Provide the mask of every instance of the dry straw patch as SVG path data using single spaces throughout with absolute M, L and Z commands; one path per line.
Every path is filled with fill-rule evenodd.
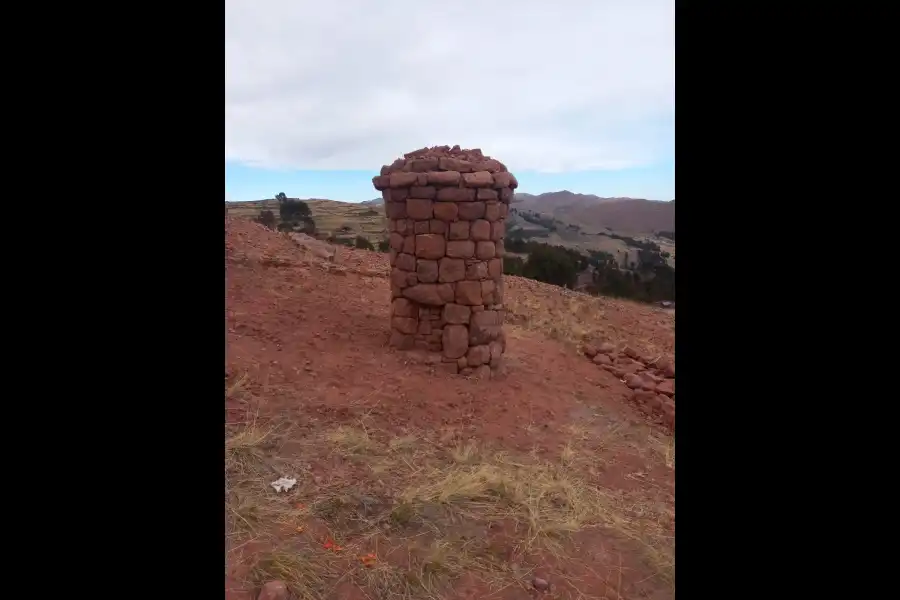
M 598 527 L 638 543 L 654 576 L 667 583 L 673 582 L 673 542 L 668 525 L 674 516 L 671 504 L 653 493 L 625 492 L 601 488 L 590 482 L 596 458 L 591 452 L 592 434 L 587 430 L 577 430 L 555 458 L 517 456 L 485 447 L 473 440 L 447 443 L 440 435 L 413 431 L 396 437 L 377 430 L 364 421 L 302 436 L 286 425 L 264 424 L 253 418 L 226 431 L 225 465 L 229 552 L 227 560 L 245 565 L 249 587 L 273 578 L 285 580 L 298 599 L 332 598 L 340 586 L 352 583 L 373 598 L 442 599 L 463 575 L 476 577 L 495 591 L 511 586 L 526 586 L 528 570 L 517 565 L 540 553 L 570 564 L 578 559 L 571 540 L 579 532 Z M 276 494 L 268 484 L 281 475 L 297 476 L 299 485 L 288 493 Z M 500 529 L 508 533 L 511 550 L 501 551 L 487 532 Z M 310 464 L 336 465 L 321 482 L 313 480 Z M 648 456 L 664 461 L 665 449 L 647 450 Z
M 590 295 L 515 276 L 507 276 L 505 280 L 507 289 L 504 299 L 507 312 L 507 322 L 531 330 L 540 332 L 554 339 L 575 344 L 600 339 L 618 343 L 634 345 L 650 353 L 673 355 L 674 314 L 650 306 L 630 301 Z

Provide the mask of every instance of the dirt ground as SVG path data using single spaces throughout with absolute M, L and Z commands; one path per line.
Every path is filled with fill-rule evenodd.
M 246 220 L 226 218 L 226 363 L 225 367 L 226 599 L 251 598 L 266 580 L 285 580 L 294 597 L 305 599 L 484 598 L 621 599 L 674 597 L 674 439 L 644 420 L 626 401 L 629 391 L 619 379 L 577 354 L 577 344 L 598 335 L 669 355 L 673 350 L 672 317 L 661 311 L 628 303 L 576 297 L 557 288 L 506 278 L 510 306 L 506 377 L 482 382 L 442 373 L 430 356 L 388 349 L 389 292 L 385 255 L 341 248 L 334 264 L 312 257 L 284 236 Z M 276 493 L 269 484 L 283 475 L 298 480 L 288 492 Z M 602 314 L 602 323 L 585 323 Z

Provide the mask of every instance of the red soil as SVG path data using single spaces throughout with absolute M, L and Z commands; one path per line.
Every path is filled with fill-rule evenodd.
M 383 254 L 340 248 L 335 265 L 316 259 L 286 238 L 250 221 L 226 218 L 226 377 L 246 373 L 262 393 L 261 414 L 294 413 L 332 423 L 355 422 L 363 413 L 376 420 L 382 429 L 399 434 L 408 429 L 433 430 L 449 426 L 510 451 L 556 454 L 571 436 L 569 426 L 586 423 L 586 414 L 601 415 L 603 428 L 631 427 L 635 439 L 651 434 L 665 435 L 629 404 L 630 390 L 614 375 L 589 362 L 572 347 L 507 324 L 507 376 L 489 381 L 475 381 L 442 372 L 424 356 L 388 349 L 390 293 Z M 581 589 L 596 597 L 666 598 L 674 592 L 668 587 L 644 581 L 646 573 L 630 544 L 592 529 L 576 536 L 582 556 L 597 559 L 590 571 L 573 567 L 567 576 L 582 581 Z M 597 485 L 622 490 L 650 481 L 670 498 L 674 491 L 674 470 L 648 465 L 639 455 L 621 452 L 597 474 Z M 458 598 L 526 598 L 530 595 L 516 588 L 491 597 L 473 581 L 458 584 Z M 541 560 L 552 581 L 554 570 L 568 568 L 542 556 Z M 561 585 L 545 598 L 575 598 Z M 354 598 L 348 587 L 335 597 Z

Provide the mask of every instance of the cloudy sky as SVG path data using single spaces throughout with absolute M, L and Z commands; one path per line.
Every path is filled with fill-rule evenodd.
M 430 144 L 476 147 L 504 162 L 520 178 L 520 191 L 539 193 L 564 189 L 604 196 L 628 196 L 667 200 L 674 198 L 674 0 L 462 0 L 448 4 L 406 1 L 337 0 L 321 3 L 292 0 L 226 0 L 225 50 L 225 199 L 246 200 L 270 197 L 282 190 L 290 196 L 359 201 L 377 197 L 370 180 L 380 167 L 404 153 Z

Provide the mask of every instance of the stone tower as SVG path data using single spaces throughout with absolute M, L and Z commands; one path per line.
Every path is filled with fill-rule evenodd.
M 483 155 L 481 151 L 442 146 L 414 151 L 382 168 L 380 175 L 373 178 L 375 188 L 382 191 L 389 225 L 392 299 L 390 344 L 401 349 L 417 347 L 440 353 L 450 371 L 486 376 L 500 368 L 506 343 L 503 331 L 504 305 L 503 265 L 505 220 L 517 181 L 501 162 Z

